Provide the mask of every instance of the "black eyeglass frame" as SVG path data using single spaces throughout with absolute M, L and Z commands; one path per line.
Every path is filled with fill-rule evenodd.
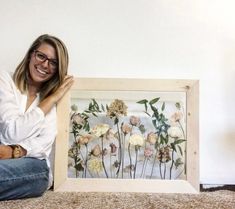
M 46 62 L 48 59 L 48 65 L 50 69 L 54 70 L 58 68 L 58 63 L 57 59 L 52 59 L 48 58 L 48 56 L 42 52 L 38 50 L 34 50 L 34 55 L 36 60 L 41 63 Z M 39 58 L 37 55 L 38 53 L 43 57 Z

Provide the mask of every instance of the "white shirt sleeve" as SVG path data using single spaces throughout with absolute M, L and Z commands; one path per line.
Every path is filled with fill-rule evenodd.
M 57 133 L 56 114 L 56 106 L 53 107 L 49 113 L 45 116 L 43 112 L 37 105 L 37 101 L 31 105 L 27 112 L 25 113 L 26 101 L 23 100 L 27 97 L 21 94 L 16 87 L 10 75 L 6 72 L 0 72 L 0 143 L 8 145 L 11 144 L 18 144 L 27 150 L 27 157 L 34 157 L 40 159 L 48 159 L 52 148 L 52 145 L 55 139 Z
M 52 146 L 56 136 L 57 131 L 56 116 L 56 109 L 54 106 L 53 108 L 48 115 L 47 113 L 47 115 L 40 133 L 38 136 L 28 138 L 19 143 L 17 143 L 23 147 L 23 148 L 27 150 L 27 154 L 26 157 L 34 157 L 40 159 L 44 159 L 49 158 L 49 156 L 51 152 Z
M 37 106 L 31 109 L 31 111 L 24 113 L 20 107 L 21 105 L 19 99 L 17 95 L 17 90 L 13 81 L 9 74 L 6 72 L 0 72 L 0 126 L 1 134 L 0 141 L 11 144 L 18 143 L 27 138 L 39 136 L 40 132 L 41 132 L 41 128 L 44 123 L 45 117 L 43 111 Z

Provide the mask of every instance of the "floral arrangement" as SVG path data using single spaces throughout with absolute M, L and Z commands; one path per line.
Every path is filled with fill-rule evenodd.
M 144 99 L 136 102 L 142 110 L 143 115 L 128 115 L 128 107 L 123 100 L 116 99 L 109 104 L 100 104 L 94 99 L 87 103 L 87 107 L 81 111 L 78 111 L 78 106 L 74 103 L 71 108 L 71 122 L 70 126 L 71 128 L 70 147 L 68 152 L 69 160 L 68 165 L 72 177 L 81 178 L 127 178 L 134 179 L 138 178 L 153 179 L 178 179 L 185 175 L 185 156 L 186 138 L 185 134 L 183 109 L 179 103 L 175 103 L 175 110 L 168 118 L 165 113 L 166 103 L 160 101 L 160 98 L 155 98 L 150 100 Z

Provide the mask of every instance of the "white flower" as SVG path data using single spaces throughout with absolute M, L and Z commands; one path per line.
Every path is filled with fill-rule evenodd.
M 170 137 L 174 138 L 178 138 L 182 137 L 182 133 L 179 127 L 173 126 L 174 127 L 170 127 L 168 130 L 168 133 Z
M 132 134 L 134 135 L 131 135 L 129 139 L 129 143 L 132 145 L 139 146 L 143 146 L 144 142 L 144 138 L 140 135 L 136 134 Z
M 94 134 L 96 137 L 100 137 L 104 135 L 109 129 L 109 125 L 107 124 L 100 124 L 96 125 L 95 127 L 93 127 L 91 131 L 93 135 Z

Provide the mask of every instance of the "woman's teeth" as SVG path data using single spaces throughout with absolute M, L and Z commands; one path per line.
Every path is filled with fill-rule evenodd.
M 42 74 L 44 75 L 48 74 L 47 73 L 37 68 L 37 71 Z

